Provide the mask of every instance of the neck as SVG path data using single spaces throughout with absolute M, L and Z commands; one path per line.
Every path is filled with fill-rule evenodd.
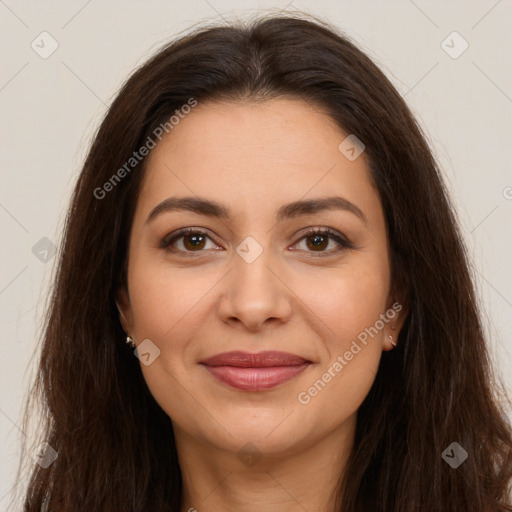
M 356 419 L 355 415 L 323 438 L 290 446 L 286 451 L 261 453 L 261 459 L 256 456 L 238 457 L 237 453 L 201 442 L 174 426 L 175 438 L 183 481 L 184 502 L 181 512 L 259 512 L 263 509 L 267 512 L 302 512 L 306 510 L 318 512 L 334 512 L 337 492 L 353 443 Z

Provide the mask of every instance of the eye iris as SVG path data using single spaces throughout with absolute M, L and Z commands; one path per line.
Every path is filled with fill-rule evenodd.
M 325 249 L 328 243 L 328 238 L 324 235 L 319 234 L 321 235 L 316 234 L 318 235 L 313 235 L 307 238 L 308 248 L 321 249 Z M 313 240 L 313 244 L 311 247 L 310 244 L 310 240 Z
M 197 234 L 188 234 L 183 237 L 184 242 L 184 246 L 188 249 L 202 249 L 204 246 L 205 238 L 203 235 Z M 190 246 L 188 242 L 189 240 L 193 240 L 191 245 Z

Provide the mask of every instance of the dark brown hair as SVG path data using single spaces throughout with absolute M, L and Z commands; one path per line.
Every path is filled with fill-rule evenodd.
M 37 399 L 45 409 L 41 438 L 58 452 L 58 457 L 46 470 L 34 463 L 24 501 L 25 512 L 39 512 L 45 500 L 49 511 L 181 511 L 182 485 L 171 420 L 154 400 L 142 376 L 139 362 L 126 345 L 115 302 L 116 291 L 126 282 L 126 261 L 130 229 L 144 168 L 145 159 L 99 200 L 95 194 L 163 122 L 192 98 L 200 103 L 210 100 L 257 101 L 284 96 L 299 98 L 324 109 L 344 132 L 356 135 L 364 143 L 371 174 L 385 212 L 391 253 L 393 286 L 404 296 L 409 312 L 396 349 L 383 354 L 374 384 L 358 412 L 356 438 L 344 480 L 340 476 L 337 510 L 348 512 L 476 511 L 489 512 L 511 510 L 512 444 L 510 424 L 499 401 L 507 397 L 493 377 L 465 248 L 437 165 L 419 127 L 401 96 L 375 64 L 336 28 L 314 17 L 297 14 L 272 16 L 241 23 L 197 28 L 167 45 L 132 74 L 114 100 L 98 130 L 76 184 L 66 222 L 44 329 L 38 373 L 27 401 L 25 424 Z M 468 459 L 455 470 L 440 455 L 454 441 L 467 451 Z

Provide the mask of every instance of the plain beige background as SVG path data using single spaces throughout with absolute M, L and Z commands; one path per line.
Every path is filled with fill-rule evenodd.
M 150 1 L 0 1 L 0 29 L 2 60 L 0 79 L 2 186 L 0 190 L 0 221 L 2 237 L 0 288 L 1 328 L 0 395 L 0 510 L 5 510 L 13 489 L 25 483 L 15 481 L 14 474 L 19 456 L 19 441 L 28 434 L 21 431 L 21 407 L 30 372 L 29 361 L 37 346 L 41 319 L 55 261 L 50 248 L 58 242 L 69 197 L 93 133 L 118 88 L 136 66 L 172 37 L 198 22 L 230 20 L 266 10 L 303 10 L 336 24 L 350 36 L 381 66 L 410 105 L 428 135 L 429 142 L 443 167 L 475 268 L 478 288 L 492 341 L 492 356 L 508 387 L 512 390 L 512 238 L 512 178 L 511 167 L 512 98 L 511 37 L 512 4 L 509 0 L 447 1 L 402 0 L 398 1 L 235 1 L 224 0 Z

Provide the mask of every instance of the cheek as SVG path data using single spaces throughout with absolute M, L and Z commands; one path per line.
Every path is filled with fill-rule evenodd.
M 201 271 L 196 272 L 189 269 L 168 269 L 148 264 L 139 266 L 133 273 L 130 280 L 130 294 L 134 317 L 135 333 L 139 339 L 147 338 L 154 339 L 156 343 L 166 343 L 169 339 L 173 339 L 173 346 L 179 345 L 181 340 L 184 336 L 183 327 L 190 324 L 191 318 L 197 326 L 197 313 L 205 294 L 216 282 L 215 276 Z M 180 332 L 180 337 L 176 336 L 176 332 Z
M 190 401 L 187 393 L 182 392 L 184 384 L 187 389 L 190 377 L 187 364 L 190 359 L 190 349 L 202 324 L 199 319 L 203 314 L 201 310 L 204 304 L 204 295 L 214 284 L 214 279 L 203 274 L 202 279 L 195 273 L 175 268 L 171 271 L 156 264 L 147 264 L 136 267 L 130 277 L 130 294 L 134 317 L 134 334 L 138 343 L 148 338 L 159 348 L 159 355 L 147 366 L 141 362 L 141 369 L 145 380 L 155 400 L 170 417 L 180 417 L 182 409 L 193 411 L 197 405 L 194 400 Z M 200 408 L 194 412 L 200 417 L 202 413 Z
M 332 357 L 335 351 L 344 351 L 347 344 L 368 328 L 374 325 L 386 308 L 388 298 L 389 282 L 389 274 L 379 261 L 373 263 L 367 260 L 366 264 L 348 269 L 341 268 L 329 270 L 322 276 L 312 276 L 308 279 L 297 280 L 296 286 L 297 294 L 306 304 L 312 318 L 316 316 L 323 325 L 326 338 L 333 341 L 327 345 Z
M 302 293 L 308 308 L 315 315 L 310 315 L 311 322 L 317 322 L 316 330 L 321 333 L 322 342 L 321 351 L 323 357 L 318 369 L 303 389 L 298 403 L 309 405 L 311 411 L 321 414 L 327 403 L 336 404 L 336 411 L 328 421 L 333 423 L 354 413 L 367 395 L 374 381 L 382 353 L 383 330 L 382 315 L 386 313 L 388 295 L 389 275 L 385 267 L 379 261 L 367 262 L 358 269 L 353 267 L 345 272 L 338 270 L 331 272 L 330 279 L 325 280 L 321 292 L 317 286 L 317 293 L 307 293 L 308 286 L 304 286 Z

